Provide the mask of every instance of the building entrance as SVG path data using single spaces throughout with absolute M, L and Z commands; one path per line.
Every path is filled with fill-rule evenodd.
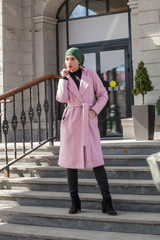
M 85 61 L 84 66 L 88 69 L 94 69 L 100 77 L 109 95 L 109 101 L 99 115 L 99 127 L 102 138 L 111 137 L 122 137 L 122 132 L 121 119 L 131 117 L 131 106 L 133 103 L 133 97 L 131 93 L 132 85 L 132 69 L 130 33 L 130 15 L 127 4 L 127 0 L 119 0 L 121 1 L 110 0 L 100 1 L 96 0 L 92 1 L 88 0 L 80 1 L 75 1 L 69 0 L 64 2 L 64 3 L 59 10 L 57 15 L 58 23 L 57 33 L 58 53 L 57 64 L 58 62 L 58 72 L 62 69 L 64 62 L 64 55 L 66 50 L 70 47 L 79 47 L 85 53 Z M 59 107 L 60 117 L 62 111 L 61 107 Z

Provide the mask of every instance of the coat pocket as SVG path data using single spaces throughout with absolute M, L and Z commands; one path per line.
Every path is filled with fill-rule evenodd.
M 91 120 L 95 125 L 96 123 L 96 127 L 98 124 L 98 119 L 97 115 L 93 118 L 89 110 L 89 116 Z
M 63 113 L 61 121 L 63 123 L 67 120 L 70 114 L 69 108 L 66 108 Z

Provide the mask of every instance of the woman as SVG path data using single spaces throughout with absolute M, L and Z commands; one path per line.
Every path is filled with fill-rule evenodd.
M 67 68 L 62 69 L 61 73 L 62 77 L 59 81 L 57 93 L 57 101 L 67 104 L 62 117 L 61 126 L 61 136 L 60 151 L 58 164 L 63 167 L 67 168 L 67 175 L 68 185 L 72 201 L 71 207 L 69 211 L 70 214 L 76 213 L 81 210 L 81 202 L 78 193 L 78 169 L 93 168 L 95 176 L 101 191 L 103 197 L 102 204 L 102 212 L 112 215 L 117 215 L 117 212 L 113 209 L 107 176 L 104 167 L 104 162 L 101 148 L 100 135 L 99 133 L 97 116 L 105 105 L 108 99 L 108 94 L 96 72 L 92 70 L 87 70 L 83 67 L 84 55 L 80 49 L 76 48 L 69 48 L 65 54 L 65 63 Z M 96 92 L 97 99 L 95 103 L 95 94 Z

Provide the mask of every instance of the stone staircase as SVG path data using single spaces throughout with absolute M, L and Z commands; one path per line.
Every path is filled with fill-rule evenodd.
M 101 196 L 92 169 L 79 170 L 79 193 L 82 203 L 82 210 L 79 214 L 71 215 L 67 213 L 70 206 L 70 198 L 68 192 L 65 169 L 58 167 L 57 164 L 59 148 L 59 142 L 55 143 L 55 147 L 52 150 L 47 144 L 33 154 L 15 164 L 10 170 L 11 177 L 7 179 L 1 173 L 0 180 L 0 240 L 38 240 L 42 239 L 71 240 L 96 240 L 99 238 L 103 240 L 129 240 L 158 240 L 160 232 L 160 194 L 157 190 L 152 180 L 149 168 L 146 161 L 148 155 L 159 151 L 159 141 L 140 142 L 119 140 L 115 141 L 102 141 L 102 146 L 106 169 L 110 185 L 110 190 L 112 195 L 114 208 L 118 211 L 118 216 L 110 216 L 101 212 Z M 3 151 L 1 147 L 1 152 L 0 165 L 3 165 L 4 161 Z M 11 146 L 10 151 L 13 151 Z

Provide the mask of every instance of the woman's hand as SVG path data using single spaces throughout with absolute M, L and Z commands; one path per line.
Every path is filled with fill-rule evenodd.
M 68 69 L 64 68 L 65 69 L 62 69 L 61 73 L 60 71 L 61 76 L 67 76 L 68 75 L 70 71 Z
M 90 109 L 90 113 L 93 119 L 96 115 L 97 115 L 95 111 L 92 109 Z

